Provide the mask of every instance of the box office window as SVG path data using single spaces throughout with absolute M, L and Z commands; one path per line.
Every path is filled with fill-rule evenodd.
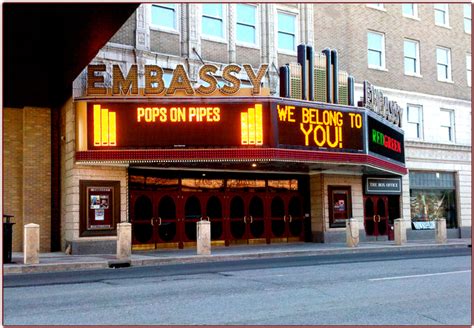
M 351 186 L 328 186 L 329 220 L 330 228 L 345 227 L 346 225 L 346 220 L 352 217 Z
M 410 203 L 412 226 L 415 229 L 434 229 L 434 220 L 438 218 L 446 218 L 447 228 L 457 228 L 455 193 L 455 184 L 454 173 L 446 172 L 410 172 Z

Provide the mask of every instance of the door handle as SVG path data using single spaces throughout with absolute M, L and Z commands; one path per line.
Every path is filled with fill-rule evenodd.
M 247 223 L 246 220 L 246 216 L 245 217 L 244 215 L 243 220 L 245 224 Z
M 161 226 L 162 222 L 162 221 L 161 217 L 157 218 L 159 219 L 159 224 L 157 225 Z
M 286 222 L 286 215 L 283 216 L 283 221 Z
M 289 215 L 289 220 L 290 224 L 292 221 L 292 217 L 293 216 Z
M 374 221 L 378 223 L 382 220 L 381 219 L 380 215 L 374 215 Z M 375 219 L 376 218 L 379 220 L 375 221 Z
M 252 225 L 253 221 L 253 216 L 250 216 L 250 220 L 251 220 L 250 222 Z
M 154 221 L 153 223 L 154 219 L 153 216 L 150 221 L 151 221 L 151 226 L 154 226 Z

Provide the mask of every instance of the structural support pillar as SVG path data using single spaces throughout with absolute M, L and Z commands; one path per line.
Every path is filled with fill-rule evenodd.
M 197 222 L 197 255 L 210 255 L 211 253 L 211 241 L 210 222 L 208 221 L 203 221 L 203 220 Z
M 357 247 L 359 243 L 359 231 L 357 219 L 351 218 L 346 221 L 346 243 L 348 247 Z
M 435 227 L 436 243 L 441 244 L 446 244 L 447 242 L 446 220 L 447 219 L 441 218 L 440 218 L 435 220 Z
M 38 264 L 39 262 L 40 235 L 40 225 L 31 223 L 24 226 L 24 242 L 23 246 L 24 260 L 24 264 Z
M 117 226 L 117 260 L 130 260 L 131 256 L 131 231 L 132 227 L 131 223 L 119 223 Z
M 406 243 L 407 242 L 407 238 L 406 229 L 404 222 L 406 220 L 404 220 L 400 218 L 394 220 L 394 236 L 395 244 L 398 245 L 402 245 Z

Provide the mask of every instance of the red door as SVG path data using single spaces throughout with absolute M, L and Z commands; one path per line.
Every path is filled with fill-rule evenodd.
M 288 193 L 290 194 L 279 194 L 272 196 L 269 200 L 270 209 L 269 210 L 270 215 L 269 222 L 270 229 L 269 234 L 270 237 L 273 242 L 283 241 L 283 242 L 304 240 L 304 217 L 301 197 L 296 194 Z
M 180 201 L 178 193 L 171 193 L 157 193 L 155 197 L 156 207 L 156 215 L 153 221 L 154 233 L 156 234 L 155 241 L 161 244 L 160 246 L 177 247 L 182 248 L 181 230 L 182 231 L 181 223 L 178 219 L 180 216 Z
M 152 249 L 156 248 L 156 238 L 153 227 L 154 213 L 154 193 L 146 191 L 132 191 L 130 195 L 130 214 L 132 226 L 132 244 L 135 249 Z
M 209 220 L 211 225 L 211 243 L 219 245 L 225 245 L 226 235 L 225 231 L 226 225 L 224 207 L 224 195 L 221 193 L 214 193 L 212 194 L 206 194 L 204 198 L 205 208 L 205 216 L 203 216 L 203 220 Z
M 388 235 L 388 197 L 384 196 L 364 196 L 364 223 L 366 235 L 371 236 L 381 236 Z

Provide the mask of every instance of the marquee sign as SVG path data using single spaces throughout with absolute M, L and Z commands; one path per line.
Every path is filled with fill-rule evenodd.
M 405 163 L 404 145 L 404 138 L 403 134 L 374 118 L 368 115 L 368 148 L 369 152 L 372 152 L 402 163 Z
M 191 148 L 244 147 L 270 145 L 270 115 L 268 102 L 248 101 L 236 103 L 232 103 L 213 100 L 209 101 L 181 102 L 183 101 L 167 102 L 157 100 L 153 102 L 89 102 L 79 112 L 78 117 L 87 123 L 86 143 L 88 150 L 152 149 L 161 148 Z
M 278 141 L 280 145 L 291 146 L 297 146 L 307 148 L 330 151 L 339 151 L 360 152 L 364 152 L 363 133 L 364 124 L 363 114 L 358 112 L 336 109 L 326 109 L 319 107 L 307 107 L 292 105 L 281 103 L 275 103 L 274 108 L 277 114 L 278 128 Z
M 160 66 L 154 65 L 144 65 L 143 69 L 143 81 L 139 81 L 138 65 L 133 64 L 125 77 L 119 65 L 112 65 L 112 88 L 105 87 L 105 75 L 107 68 L 105 64 L 98 65 L 89 65 L 87 69 L 87 84 L 86 95 L 91 96 L 118 95 L 116 96 L 127 95 L 136 96 L 140 95 L 147 96 L 172 96 L 176 95 L 187 96 L 232 96 L 239 95 L 239 91 L 245 90 L 241 86 L 241 80 L 235 75 L 244 70 L 253 88 L 244 88 L 251 91 L 248 95 L 260 95 L 268 92 L 261 87 L 262 80 L 267 71 L 268 64 L 262 64 L 256 73 L 250 64 L 239 65 L 235 64 L 226 65 L 222 70 L 218 75 L 218 66 L 207 64 L 202 66 L 199 71 L 199 84 L 193 85 L 183 65 L 178 64 L 172 72 L 172 78 L 169 85 L 165 85 L 163 77 L 164 71 Z M 217 77 L 219 75 L 225 83 L 223 86 L 219 87 Z M 139 82 L 143 82 L 145 88 L 139 89 Z

